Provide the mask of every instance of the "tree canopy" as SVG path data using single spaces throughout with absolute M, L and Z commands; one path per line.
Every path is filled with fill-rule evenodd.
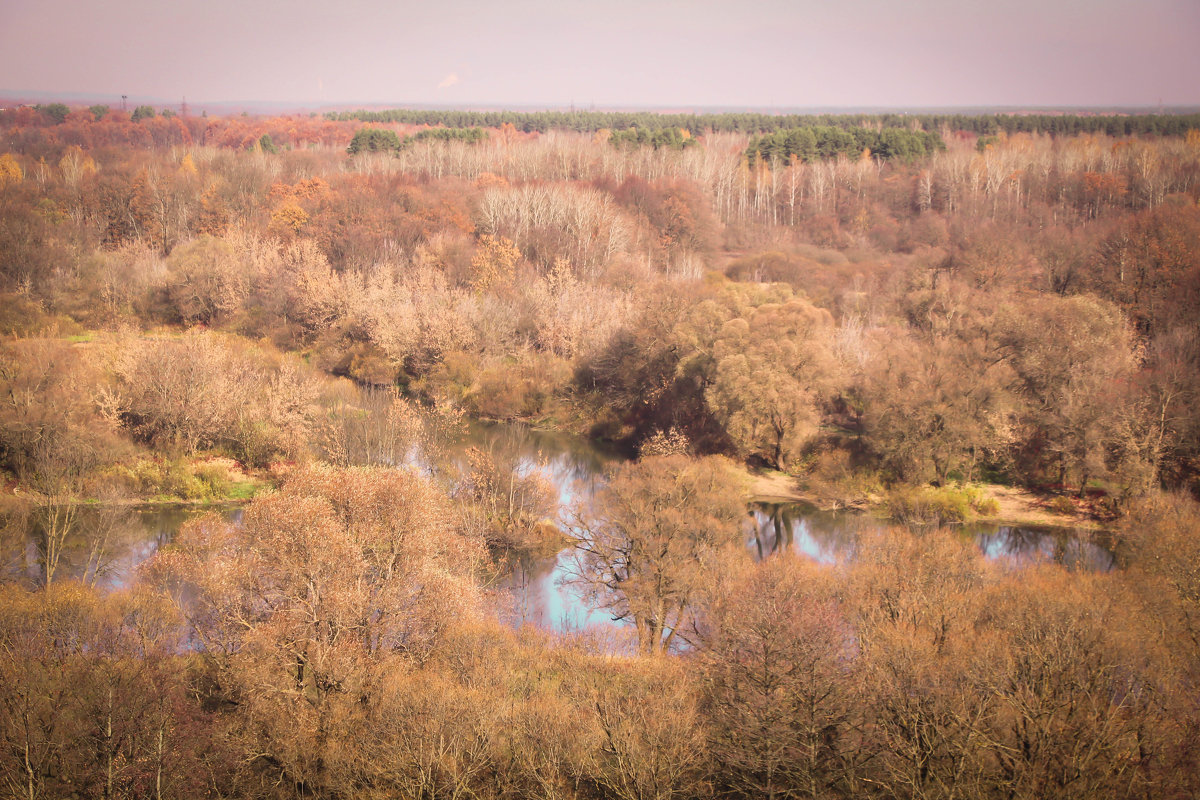
M 615 620 L 630 622 L 636 627 L 640 649 L 647 654 L 668 651 L 677 635 L 686 637 L 703 588 L 721 559 L 731 556 L 729 551 L 739 538 L 741 520 L 744 515 L 743 487 L 727 462 L 717 456 L 696 460 L 680 455 L 651 457 L 613 469 L 593 508 L 579 509 L 570 535 L 577 551 L 576 582 L 597 607 L 607 610 Z
M 398 152 L 405 147 L 405 142 L 393 131 L 382 129 L 364 128 L 356 132 L 347 150 L 351 155 L 363 152 Z

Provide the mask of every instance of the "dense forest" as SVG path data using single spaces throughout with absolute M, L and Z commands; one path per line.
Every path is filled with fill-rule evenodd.
M 0 111 L 0 679 L 0 792 L 15 797 L 943 798 L 1189 797 L 1200 791 L 1200 506 L 1200 116 L 656 115 L 646 113 L 382 111 L 278 117 L 221 117 L 53 104 Z M 1002 518 L 994 488 L 1022 490 L 1063 524 L 1104 526 L 1117 541 L 1117 569 L 1097 574 L 1048 563 L 1016 568 L 988 561 L 952 527 L 974 518 Z M 861 509 L 898 526 L 861 536 L 852 559 L 826 566 L 781 554 L 756 562 L 743 545 L 746 503 L 765 474 L 817 504 Z M 517 422 L 610 443 L 621 453 L 588 503 L 562 504 L 533 470 L 475 449 L 465 463 L 447 455 L 470 420 Z M 559 633 L 513 622 L 493 581 L 496 562 L 514 551 L 571 547 L 576 588 L 622 625 L 606 632 Z M 107 511 L 146 502 L 236 501 L 243 513 L 196 518 L 119 588 L 101 586 Z M 82 574 L 68 573 L 66 552 L 85 553 Z
M 654 130 L 679 129 L 696 136 L 712 133 L 762 134 L 795 128 L 823 126 L 853 131 L 861 129 L 906 129 L 927 132 L 958 131 L 983 135 L 1026 133 L 1061 135 L 1102 134 L 1115 137 L 1154 135 L 1182 136 L 1200 126 L 1200 114 L 1042 114 L 1034 113 L 990 114 L 902 113 L 862 114 L 793 114 L 737 113 L 670 114 L 651 112 L 546 111 L 536 112 L 391 109 L 331 112 L 325 116 L 337 121 L 385 122 L 451 128 L 481 127 L 498 128 L 508 123 L 524 133 L 563 130 L 592 133 L 604 129 L 644 128 Z

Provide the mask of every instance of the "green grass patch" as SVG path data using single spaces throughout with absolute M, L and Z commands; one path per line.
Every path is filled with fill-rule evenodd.
M 146 499 L 152 502 L 206 502 L 250 499 L 263 487 L 260 481 L 249 479 L 229 461 L 222 459 L 195 462 L 180 458 L 141 458 L 131 463 L 115 465 L 107 470 L 104 476 L 106 481 L 122 490 L 125 495 Z
M 911 525 L 945 525 L 960 524 L 976 516 L 992 516 L 999 512 L 999 503 L 993 498 L 987 497 L 979 487 L 968 486 L 964 487 L 904 487 L 896 489 L 889 493 L 886 503 L 889 516 L 895 521 Z
M 234 500 L 247 500 L 251 499 L 263 488 L 262 484 L 250 481 L 232 483 L 224 495 L 227 499 Z

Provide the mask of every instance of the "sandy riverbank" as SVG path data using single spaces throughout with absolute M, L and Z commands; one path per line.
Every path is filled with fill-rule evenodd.
M 1067 514 L 1052 510 L 1049 505 L 1051 497 L 1023 488 L 991 484 L 980 487 L 986 496 L 994 499 L 999 507 L 996 514 L 977 519 L 1012 525 L 1087 528 L 1098 529 L 1104 525 L 1083 511 Z M 883 497 L 873 497 L 868 500 L 832 502 L 809 491 L 794 477 L 772 470 L 747 470 L 751 500 L 762 502 L 803 502 L 825 509 L 853 508 L 865 511 L 882 503 Z

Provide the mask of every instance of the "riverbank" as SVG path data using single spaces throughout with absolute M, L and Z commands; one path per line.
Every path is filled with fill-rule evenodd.
M 999 509 L 996 514 L 981 519 L 1016 525 L 1071 527 L 1089 529 L 1102 529 L 1106 525 L 1084 509 L 1069 502 L 1065 506 L 1072 508 L 1070 512 L 1056 510 L 1054 503 L 1063 496 L 1035 492 L 1025 488 L 996 485 L 986 485 L 981 487 L 987 496 L 995 500 Z
M 1026 488 L 987 484 L 978 487 L 983 497 L 995 501 L 996 513 L 976 516 L 973 521 L 984 521 L 1003 525 L 1045 527 L 1061 527 L 1083 529 L 1101 529 L 1105 526 L 1084 508 L 1072 503 L 1062 504 L 1055 501 L 1061 496 L 1034 492 Z M 882 510 L 887 500 L 886 495 L 870 493 L 855 499 L 834 499 L 808 489 L 797 478 L 774 470 L 745 468 L 751 500 L 755 502 L 791 502 L 804 503 L 826 511 L 855 510 L 866 512 Z
M 69 491 L 55 497 L 54 502 L 68 502 L 90 507 L 183 506 L 235 505 L 248 502 L 261 492 L 278 484 L 283 467 L 277 464 L 263 469 L 250 469 L 230 458 L 219 455 L 204 455 L 174 458 L 163 456 L 144 455 L 138 458 L 110 465 L 94 473 Z M 18 510 L 22 505 L 46 503 L 49 498 L 27 485 L 9 479 L 0 492 L 0 512 Z

